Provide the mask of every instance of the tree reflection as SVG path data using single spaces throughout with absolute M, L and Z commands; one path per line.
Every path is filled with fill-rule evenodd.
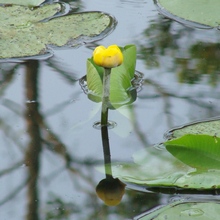
M 41 136 L 40 127 L 39 107 L 38 94 L 38 75 L 39 61 L 31 61 L 31 60 L 25 63 L 26 71 L 26 80 L 25 84 L 26 90 L 26 110 L 25 115 L 27 130 L 30 139 L 25 155 L 25 164 L 28 168 L 29 181 L 28 184 L 28 196 L 27 215 L 26 220 L 39 220 L 38 211 L 38 200 L 39 202 L 38 193 L 38 179 L 40 168 L 40 155 L 42 148 Z
M 176 58 L 175 61 L 175 66 L 178 71 L 178 76 L 179 82 L 184 82 L 192 84 L 197 82 L 201 79 L 203 74 L 208 75 L 209 77 L 209 83 L 214 86 L 216 86 L 219 79 L 220 63 L 219 65 L 220 53 L 220 44 L 218 43 L 213 43 L 199 42 L 190 46 L 190 48 L 188 49 L 190 57 L 188 58 Z
M 165 55 L 167 54 L 167 50 L 171 50 L 175 51 L 178 49 L 177 40 L 179 36 L 180 32 L 178 35 L 171 35 L 170 30 L 172 25 L 172 21 L 163 17 L 159 16 L 157 20 L 152 20 L 150 26 L 144 31 L 144 35 L 148 40 L 146 44 L 141 44 L 139 48 L 140 54 L 140 58 L 144 60 L 145 61 L 148 68 L 155 68 L 160 66 L 161 64 L 160 63 L 159 56 Z
M 181 82 L 193 84 L 201 80 L 204 74 L 208 76 L 211 85 L 215 86 L 218 79 L 218 73 L 220 69 L 219 61 L 220 47 L 218 40 L 219 30 L 199 30 L 186 27 L 166 18 L 161 15 L 159 15 L 157 19 L 151 21 L 151 25 L 145 30 L 144 35 L 146 36 L 147 42 L 140 45 L 139 49 L 140 53 L 140 58 L 144 60 L 148 68 L 157 68 L 163 66 L 162 58 L 163 58 L 172 65 L 166 65 L 167 71 L 176 73 L 178 81 Z M 204 37 L 200 40 L 195 38 L 203 32 Z M 217 43 L 212 39 L 215 35 Z

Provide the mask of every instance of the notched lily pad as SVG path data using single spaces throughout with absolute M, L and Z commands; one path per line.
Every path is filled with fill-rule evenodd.
M 219 15 L 220 1 L 218 0 L 154 0 L 158 7 L 158 10 L 164 15 L 170 18 L 186 25 L 187 25 L 200 28 L 209 28 L 218 27 L 220 24 L 220 13 Z
M 0 7 L 0 59 L 23 57 L 27 57 L 41 55 L 48 53 L 48 45 L 58 47 L 79 45 L 85 42 L 89 42 L 103 38 L 114 28 L 115 23 L 114 18 L 107 14 L 100 12 L 86 12 L 64 15 L 66 16 L 56 16 L 62 9 L 62 4 L 56 3 L 42 6 L 32 10 L 29 7 L 14 5 L 10 7 Z M 44 20 L 48 18 L 50 20 Z

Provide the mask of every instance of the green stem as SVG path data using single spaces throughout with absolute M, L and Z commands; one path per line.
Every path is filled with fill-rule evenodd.
M 106 178 L 108 179 L 112 179 L 111 159 L 110 147 L 109 143 L 108 130 L 108 110 L 110 91 L 110 77 L 111 69 L 104 68 L 103 81 L 103 96 L 102 101 L 101 120 L 101 131 L 103 147 L 104 158 L 105 168 Z
M 110 88 L 110 77 L 111 69 L 106 68 L 104 69 L 103 80 L 103 94 L 102 103 L 101 120 L 101 126 L 105 126 L 106 125 L 107 127 L 108 123 L 108 106 L 109 102 Z

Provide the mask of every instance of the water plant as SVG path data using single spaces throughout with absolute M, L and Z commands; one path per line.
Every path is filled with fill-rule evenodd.
M 107 50 L 104 46 L 100 46 L 95 49 L 93 53 L 93 60 L 95 64 L 99 66 L 104 68 L 103 77 L 103 84 L 102 101 L 101 120 L 101 126 L 107 126 L 108 124 L 108 107 L 110 103 L 109 97 L 110 95 L 110 83 L 111 69 L 113 68 L 121 65 L 123 61 L 123 57 L 122 53 L 120 49 L 117 45 L 112 45 L 107 48 Z
M 101 122 L 100 124 L 103 148 L 105 170 L 106 178 L 100 181 L 96 188 L 96 192 L 99 198 L 104 201 L 105 204 L 109 206 L 114 206 L 119 204 L 123 196 L 126 185 L 119 180 L 120 179 L 112 177 L 111 161 L 111 157 L 108 133 L 108 109 L 110 108 L 114 109 L 135 100 L 136 96 L 135 92 L 135 98 L 131 99 L 130 91 L 132 91 L 132 79 L 134 78 L 136 58 L 136 47 L 133 45 L 128 45 L 123 48 L 116 45 L 112 45 L 107 48 L 100 46 L 96 47 L 91 58 L 87 60 L 87 75 L 88 97 L 93 101 L 98 102 L 102 101 L 101 118 Z
M 94 102 L 103 102 L 103 97 L 104 75 L 109 76 L 109 87 L 109 101 L 107 104 L 109 109 L 116 109 L 120 107 L 133 102 L 136 100 L 137 92 L 135 86 L 133 85 L 133 81 L 135 78 L 136 54 L 136 45 L 127 45 L 124 47 L 119 47 L 113 44 L 109 49 L 105 49 L 103 46 L 99 47 L 94 51 L 93 56 L 87 60 L 87 68 L 86 81 L 88 92 L 87 91 L 88 98 Z M 95 61 L 94 58 L 94 53 L 95 55 Z

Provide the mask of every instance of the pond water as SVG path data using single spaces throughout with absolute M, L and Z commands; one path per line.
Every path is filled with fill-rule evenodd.
M 0 63 L 0 90 L 1 109 L 0 122 L 0 150 L 1 158 L 0 181 L 1 190 L 0 205 L 0 219 L 18 220 L 23 219 L 33 220 L 42 219 L 106 219 L 110 220 L 131 219 L 143 212 L 160 205 L 164 205 L 182 198 L 192 198 L 190 195 L 175 195 L 167 193 L 153 193 L 140 186 L 128 185 L 122 200 L 118 206 L 108 207 L 97 197 L 95 189 L 100 180 L 105 179 L 105 174 L 99 170 L 103 163 L 103 150 L 100 130 L 93 127 L 94 123 L 100 120 L 100 105 L 89 100 L 80 87 L 78 80 L 86 74 L 86 61 L 92 54 L 93 49 L 98 45 L 107 45 L 115 44 L 123 46 L 134 43 L 137 47 L 137 58 L 136 69 L 144 74 L 142 88 L 138 93 L 138 98 L 132 105 L 116 110 L 109 111 L 109 119 L 117 123 L 116 127 L 109 130 L 109 138 L 112 162 L 119 165 L 124 162 L 132 163 L 134 154 L 155 144 L 162 142 L 164 133 L 174 127 L 197 120 L 201 120 L 220 115 L 219 105 L 220 90 L 219 75 L 220 67 L 219 60 L 220 56 L 219 31 L 190 28 L 166 18 L 159 14 L 152 0 L 117 0 L 107 1 L 99 0 L 81 1 L 68 1 L 73 5 L 79 7 L 79 11 L 103 11 L 112 15 L 117 19 L 118 23 L 113 32 L 104 39 L 75 48 L 60 50 L 55 49 L 53 58 L 43 61 L 29 61 L 25 63 Z M 200 200 L 201 196 L 194 195 L 193 198 Z

